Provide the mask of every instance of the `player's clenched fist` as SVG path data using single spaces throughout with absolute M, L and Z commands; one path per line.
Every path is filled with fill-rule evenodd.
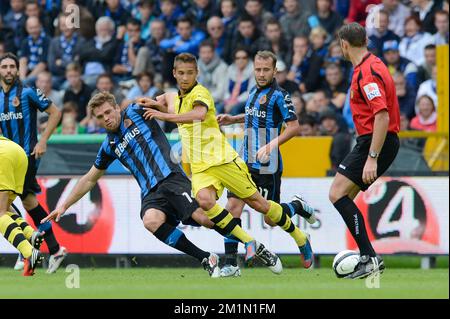
M 225 125 L 233 124 L 234 123 L 233 118 L 233 116 L 226 114 L 221 114 L 216 117 L 216 118 L 220 126 Z

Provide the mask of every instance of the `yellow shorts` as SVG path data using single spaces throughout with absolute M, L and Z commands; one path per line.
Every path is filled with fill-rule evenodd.
M 195 198 L 199 190 L 212 186 L 217 190 L 217 199 L 222 195 L 224 188 L 226 188 L 240 198 L 247 198 L 253 195 L 257 190 L 256 186 L 252 179 L 245 162 L 239 157 L 237 157 L 231 162 L 217 166 L 211 167 L 201 172 L 192 174 L 192 186 L 194 198 Z
M 24 150 L 17 144 L 5 138 L 0 137 L 0 191 L 10 191 L 9 199 L 14 200 L 17 195 L 21 195 L 23 191 L 24 182 L 28 166 L 28 159 Z

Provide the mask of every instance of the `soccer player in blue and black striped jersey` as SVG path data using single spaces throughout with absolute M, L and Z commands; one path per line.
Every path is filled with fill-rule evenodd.
M 55 272 L 67 254 L 66 249 L 60 246 L 53 233 L 50 223 L 41 226 L 40 221 L 47 216 L 47 212 L 39 203 L 35 195 L 41 191 L 36 179 L 36 175 L 41 156 L 45 155 L 48 139 L 60 121 L 61 113 L 55 105 L 38 89 L 27 87 L 19 80 L 19 60 L 13 53 L 6 53 L 0 57 L 0 128 L 3 135 L 21 146 L 24 150 L 28 158 L 28 167 L 25 178 L 23 192 L 20 197 L 24 207 L 32 218 L 36 227 L 41 231 L 46 231 L 44 236 L 50 255 L 48 273 Z M 45 112 L 49 114 L 47 127 L 38 141 L 37 134 L 37 111 Z M 14 268 L 19 270 L 24 266 Z M 21 264 L 17 262 L 16 266 Z
M 256 86 L 251 89 L 245 108 L 245 114 L 233 116 L 224 114 L 217 116 L 220 125 L 226 125 L 236 123 L 245 123 L 245 132 L 243 146 L 243 158 L 247 165 L 253 180 L 262 196 L 279 204 L 280 198 L 281 178 L 283 167 L 280 153 L 278 147 L 299 133 L 299 126 L 290 96 L 287 92 L 278 85 L 275 79 L 277 57 L 271 51 L 259 51 L 256 55 L 254 61 L 254 71 Z M 238 241 L 230 236 L 225 241 L 226 262 L 220 273 L 222 277 L 239 276 L 240 272 L 237 262 Z M 290 217 L 298 213 L 310 223 L 315 223 L 314 210 L 300 197 L 295 195 L 291 203 L 282 203 L 283 213 Z M 240 224 L 240 219 L 245 203 L 229 191 L 227 209 Z M 313 260 L 309 239 L 306 244 L 299 247 L 304 268 L 311 267 Z M 275 227 L 273 222 L 265 218 L 266 223 Z M 286 123 L 286 129 L 281 133 L 282 124 Z
M 56 208 L 44 221 L 54 219 L 58 221 L 61 215 L 72 205 L 89 192 L 111 163 L 117 159 L 128 168 L 139 184 L 141 191 L 141 216 L 145 228 L 161 241 L 174 248 L 198 259 L 211 277 L 218 277 L 220 273 L 218 255 L 203 251 L 187 239 L 183 232 L 176 227 L 180 222 L 196 226 L 202 225 L 208 228 L 213 228 L 220 233 L 229 233 L 226 229 L 221 230 L 219 226 L 210 221 L 191 194 L 192 186 L 190 181 L 184 173 L 179 163 L 172 162 L 170 145 L 166 137 L 156 120 L 147 120 L 143 118 L 144 110 L 137 104 L 131 104 L 121 111 L 112 94 L 106 93 L 98 93 L 90 101 L 88 105 L 100 126 L 106 129 L 108 133 L 99 151 L 94 164 L 88 173 L 81 178 L 72 192 L 62 205 Z

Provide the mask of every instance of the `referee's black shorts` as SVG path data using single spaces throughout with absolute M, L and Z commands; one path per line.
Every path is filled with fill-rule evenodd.
M 39 162 L 40 161 L 35 159 L 34 155 L 28 157 L 28 166 L 25 178 L 23 191 L 21 196 L 20 194 L 21 201 L 22 200 L 24 200 L 27 196 L 29 194 L 37 194 L 41 193 L 41 189 L 37 181 L 36 176 L 38 168 Z
M 344 159 L 339 166 L 337 172 L 347 177 L 364 191 L 368 189 L 370 185 L 363 182 L 362 177 L 364 167 L 367 160 L 372 139 L 372 134 L 359 136 L 357 139 L 357 143 L 353 149 Z M 394 160 L 399 150 L 399 139 L 396 133 L 388 132 L 383 146 L 377 161 L 377 176 L 379 177 L 387 170 Z

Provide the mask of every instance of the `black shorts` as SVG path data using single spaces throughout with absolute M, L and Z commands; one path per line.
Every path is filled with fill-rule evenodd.
M 142 219 L 146 211 L 152 208 L 157 209 L 165 213 L 167 218 L 166 222 L 171 225 L 176 226 L 181 222 L 184 224 L 190 225 L 199 226 L 196 222 L 192 220 L 191 216 L 199 207 L 197 201 L 191 197 L 191 193 L 192 189 L 191 182 L 186 176 L 180 173 L 172 173 L 152 189 L 149 194 L 146 195 L 142 201 L 141 210 L 140 214 Z
M 365 184 L 362 179 L 363 170 L 368 157 L 370 147 L 372 139 L 372 135 L 358 136 L 356 145 L 353 149 L 344 159 L 339 166 L 337 172 L 345 176 L 357 185 L 359 186 L 362 191 L 366 191 L 371 184 Z M 399 139 L 396 133 L 388 133 L 381 151 L 380 152 L 377 162 L 377 176 L 379 177 L 387 170 L 394 160 L 399 150 Z
M 248 167 L 249 171 L 251 175 L 252 179 L 256 185 L 258 190 L 262 196 L 268 200 L 271 200 L 278 203 L 280 202 L 281 182 L 282 171 L 278 171 L 274 174 L 260 174 L 259 170 Z M 231 192 L 227 192 L 227 198 L 239 198 L 235 194 Z
M 38 168 L 39 160 L 37 162 L 34 156 L 29 156 L 28 159 L 28 166 L 25 178 L 23 191 L 21 196 L 20 194 L 21 201 L 22 200 L 24 200 L 27 196 L 29 194 L 36 194 L 41 193 L 41 189 L 37 181 L 36 176 Z

